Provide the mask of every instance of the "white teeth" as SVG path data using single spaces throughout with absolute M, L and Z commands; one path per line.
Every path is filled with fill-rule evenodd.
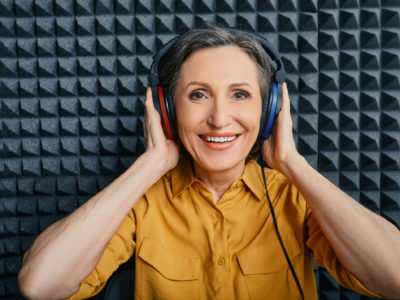
M 237 136 L 223 137 L 218 137 L 204 136 L 200 136 L 200 137 L 208 142 L 221 143 L 230 142 L 237 138 Z

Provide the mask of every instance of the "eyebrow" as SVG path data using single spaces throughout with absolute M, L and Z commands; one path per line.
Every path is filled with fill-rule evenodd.
M 199 85 L 208 88 L 210 88 L 210 85 L 206 83 L 197 81 L 192 81 L 187 84 L 184 89 L 185 90 L 191 85 Z M 230 88 L 238 87 L 243 86 L 248 86 L 251 90 L 252 88 L 253 87 L 249 84 L 245 82 L 241 82 L 243 83 L 233 83 L 228 86 Z
M 237 87 L 242 86 L 248 86 L 251 90 L 252 88 L 253 87 L 249 84 L 245 82 L 241 83 L 233 83 L 229 85 L 229 88 Z
M 185 90 L 191 85 L 198 85 L 203 86 L 207 88 L 211 87 L 206 83 L 195 81 L 191 81 L 193 82 L 189 82 L 185 87 L 184 90 Z

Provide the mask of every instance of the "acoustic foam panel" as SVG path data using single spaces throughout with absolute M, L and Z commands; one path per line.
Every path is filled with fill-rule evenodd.
M 265 37 L 278 48 L 287 69 L 296 142 L 299 150 L 312 165 L 358 201 L 400 226 L 400 106 L 399 91 L 400 59 L 399 18 L 400 4 L 393 0 L 273 0 L 269 1 L 253 0 L 242 1 L 230 0 L 96 0 L 1 0 L 0 5 L 0 137 L 0 298 L 5 299 L 20 299 L 16 277 L 21 265 L 22 254 L 29 248 L 36 236 L 51 224 L 73 211 L 121 174 L 145 149 L 142 128 L 144 95 L 147 83 L 147 74 L 152 55 L 166 42 L 176 35 L 204 22 L 215 22 L 257 33 Z M 367 299 L 340 287 L 326 271 L 316 269 L 320 299 Z

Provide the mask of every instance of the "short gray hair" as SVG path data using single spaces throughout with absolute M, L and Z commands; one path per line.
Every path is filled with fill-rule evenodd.
M 192 54 L 198 50 L 206 48 L 215 48 L 232 45 L 240 48 L 249 55 L 250 58 L 256 63 L 262 99 L 268 91 L 268 87 L 270 82 L 271 72 L 270 63 L 267 55 L 261 44 L 250 34 L 243 32 L 230 30 L 214 25 L 206 24 L 200 27 L 192 29 L 181 35 L 160 61 L 158 70 L 161 84 L 166 85 L 173 96 L 180 77 L 181 70 L 184 63 L 189 57 Z

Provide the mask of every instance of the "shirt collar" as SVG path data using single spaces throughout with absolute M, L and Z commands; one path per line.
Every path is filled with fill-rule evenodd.
M 185 157 L 180 159 L 178 165 L 171 172 L 172 189 L 173 197 L 177 197 L 180 193 L 191 186 L 194 182 L 199 181 L 194 175 L 191 162 L 189 158 Z M 265 188 L 263 182 L 261 171 L 261 167 L 253 159 L 246 164 L 244 171 L 242 175 L 233 185 L 237 184 L 239 181 L 243 181 L 244 183 L 255 196 L 256 196 L 257 200 L 262 200 L 265 196 Z
M 179 160 L 178 164 L 171 172 L 172 193 L 174 198 L 178 196 L 181 192 L 191 186 L 193 182 L 198 181 L 198 179 L 194 177 L 191 162 L 189 158 L 188 157 L 184 157 Z
M 241 178 L 245 184 L 255 196 L 256 196 L 257 200 L 261 200 L 265 198 L 266 194 L 265 188 L 263 182 L 261 171 L 261 168 L 259 164 L 253 160 L 250 160 L 246 165 L 245 169 Z

